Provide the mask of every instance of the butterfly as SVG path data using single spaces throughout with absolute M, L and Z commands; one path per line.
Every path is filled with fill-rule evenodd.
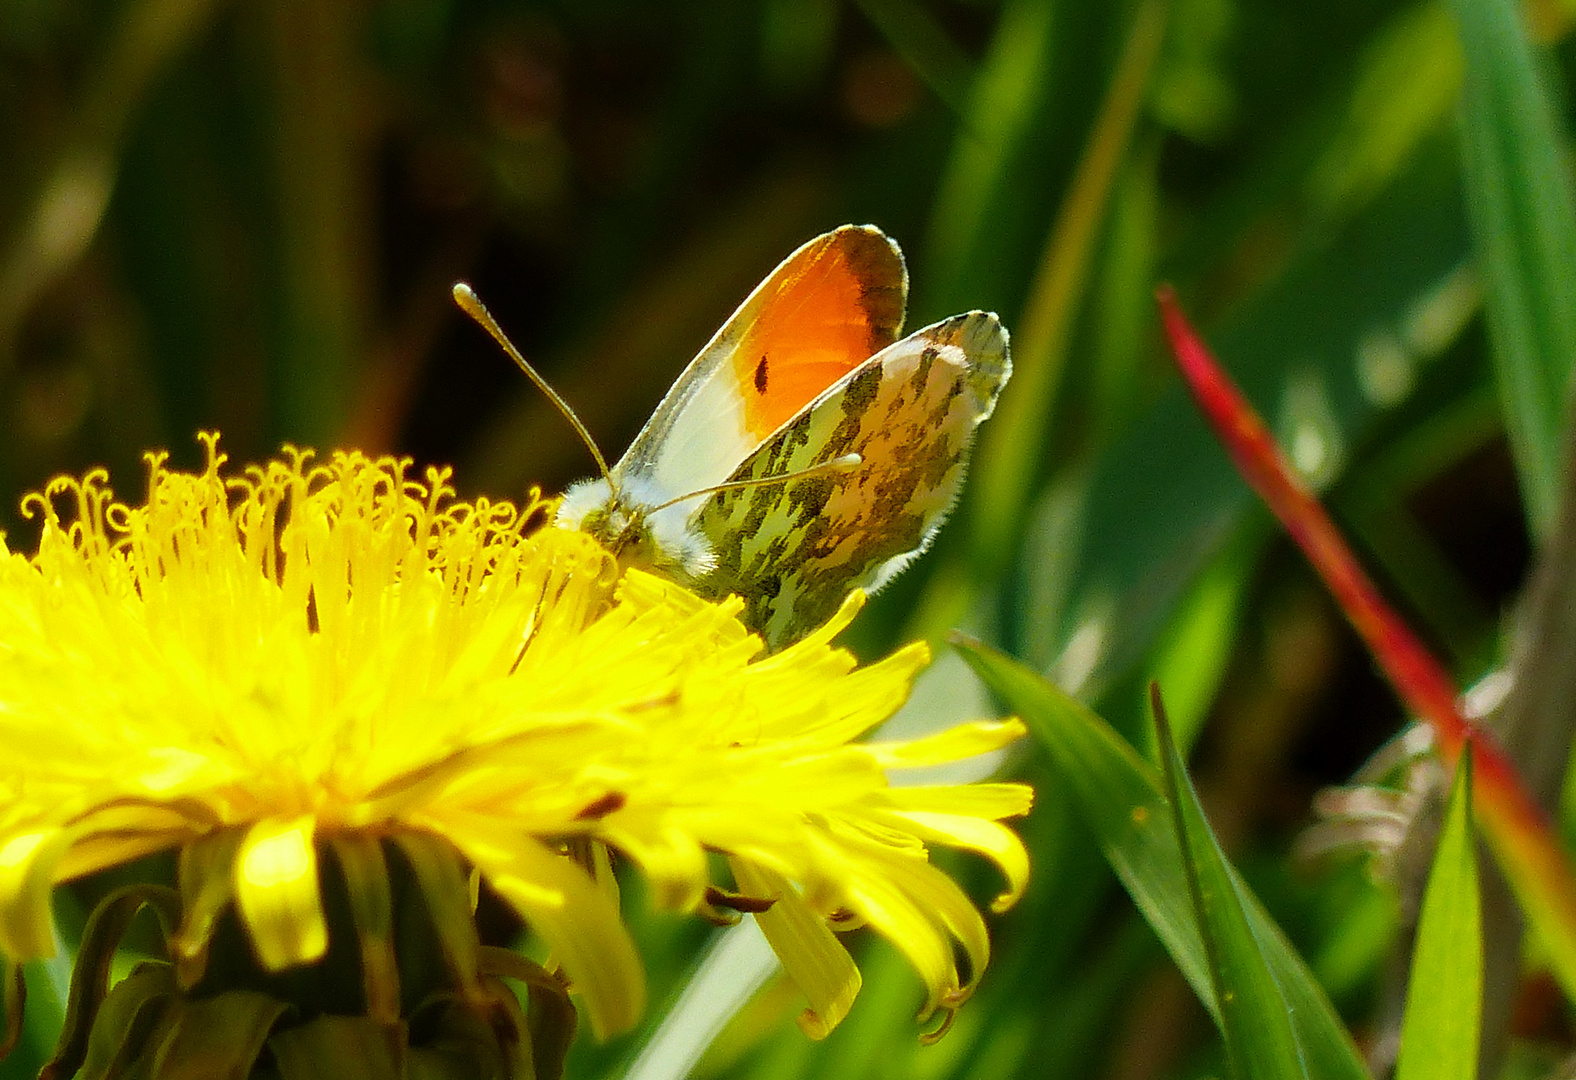
M 1011 372 L 1007 332 L 995 314 L 977 311 L 955 316 L 898 339 L 906 307 L 907 270 L 899 247 L 876 227 L 847 225 L 815 238 L 788 256 L 752 293 L 684 370 L 623 456 L 599 477 L 572 484 L 559 506 L 556 525 L 586 531 L 613 551 L 623 566 L 647 567 L 712 598 L 737 593 L 746 604 L 745 621 L 776 650 L 830 618 L 851 588 L 878 589 L 927 548 L 959 495 L 975 430 L 989 415 Z

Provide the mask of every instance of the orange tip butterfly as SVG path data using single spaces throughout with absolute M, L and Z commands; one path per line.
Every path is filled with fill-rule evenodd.
M 927 547 L 959 495 L 976 426 L 988 417 L 1011 372 L 1007 333 L 995 314 L 975 311 L 952 317 L 897 340 L 906 305 L 907 273 L 899 247 L 874 226 L 849 226 L 816 237 L 791 254 L 758 286 L 681 374 L 622 458 L 609 469 L 572 411 L 524 362 L 465 285 L 454 288 L 461 306 L 486 327 L 571 420 L 596 457 L 602 476 L 571 485 L 560 506 L 555 524 L 591 533 L 626 565 L 647 568 L 714 598 L 735 592 L 746 602 L 745 620 L 775 650 L 826 621 L 852 588 L 879 589 Z

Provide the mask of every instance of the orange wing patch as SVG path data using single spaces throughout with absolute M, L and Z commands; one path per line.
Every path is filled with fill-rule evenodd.
M 733 373 L 745 404 L 745 426 L 752 437 L 763 441 L 841 377 L 895 340 L 903 318 L 905 275 L 902 259 L 890 241 L 874 229 L 844 226 L 806 247 L 776 273 L 733 354 Z

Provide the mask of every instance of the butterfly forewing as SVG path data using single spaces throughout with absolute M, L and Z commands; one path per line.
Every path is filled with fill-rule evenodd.
M 723 482 L 750 452 L 839 378 L 894 341 L 902 322 L 907 289 L 906 269 L 898 247 L 872 226 L 845 226 L 810 241 L 787 258 L 756 289 L 683 372 L 613 471 L 616 480 L 670 498 Z
M 849 473 L 821 474 L 786 483 L 716 493 L 703 504 L 693 519 L 715 550 L 716 568 L 702 585 L 712 594 L 738 593 L 747 603 L 746 621 L 776 649 L 828 619 L 852 587 L 877 588 L 926 547 L 958 496 L 976 426 L 989 415 L 1011 369 L 1006 331 L 992 313 L 972 312 L 937 323 L 887 348 L 841 378 L 785 424 L 739 466 L 729 479 L 756 479 L 800 470 L 853 452 L 863 462 Z

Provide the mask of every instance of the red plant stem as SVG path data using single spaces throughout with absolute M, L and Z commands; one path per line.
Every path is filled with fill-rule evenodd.
M 1363 639 L 1384 668 L 1406 705 L 1433 726 L 1448 756 L 1454 760 L 1470 727 L 1457 706 L 1454 682 L 1383 599 L 1312 492 L 1286 460 L 1260 417 L 1219 365 L 1187 321 L 1170 286 L 1163 285 L 1156 291 L 1164 326 L 1183 375 L 1198 404 L 1225 445 L 1240 473 L 1266 502 L 1316 568 Z
M 1382 597 L 1317 499 L 1287 461 L 1262 420 L 1219 365 L 1187 321 L 1169 284 L 1156 291 L 1166 333 L 1188 387 L 1245 479 L 1265 501 L 1314 566 L 1408 708 L 1431 725 L 1445 762 L 1453 769 L 1468 739 L 1473 744 L 1477 814 L 1525 908 L 1550 940 L 1553 964 L 1569 992 L 1576 987 L 1576 874 L 1547 817 L 1495 740 L 1462 715 L 1453 680 Z

